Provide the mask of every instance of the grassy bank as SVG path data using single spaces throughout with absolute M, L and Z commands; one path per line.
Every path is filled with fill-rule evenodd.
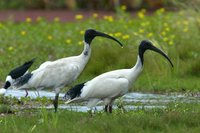
M 19 112 L 14 115 L 9 115 L 5 117 L 0 117 L 0 121 L 1 133 L 8 132 L 22 133 L 25 132 L 35 132 L 39 133 L 46 132 L 52 133 L 57 132 L 85 132 L 90 133 L 97 132 L 95 133 L 106 132 L 153 132 L 174 132 L 172 133 L 190 132 L 192 133 L 199 132 L 200 128 L 199 115 L 200 111 L 200 107 L 198 103 L 188 104 L 175 103 L 171 103 L 164 109 L 148 109 L 150 110 L 143 109 L 139 109 L 134 111 L 130 111 L 123 113 L 119 110 L 115 110 L 112 114 L 108 114 L 100 112 L 96 113 L 93 117 L 90 117 L 88 113 L 82 113 L 72 112 L 64 110 L 59 110 L 56 115 L 52 110 L 40 109 L 36 111 L 32 110 L 27 110 L 23 112 Z
M 84 30 L 89 28 L 93 28 L 103 32 L 106 32 L 116 37 L 124 44 L 124 48 L 122 50 L 115 42 L 102 38 L 96 38 L 92 44 L 92 54 L 91 59 L 86 68 L 76 82 L 77 83 L 88 80 L 100 74 L 111 70 L 131 67 L 136 63 L 138 45 L 141 40 L 148 39 L 154 42 L 156 46 L 164 50 L 172 60 L 174 64 L 173 70 L 164 58 L 157 54 L 152 52 L 146 52 L 145 57 L 144 70 L 140 77 L 137 81 L 132 90 L 141 91 L 162 91 L 160 92 L 177 91 L 196 92 L 200 90 L 200 82 L 198 82 L 200 74 L 200 57 L 199 53 L 200 47 L 199 41 L 200 21 L 199 13 L 192 11 L 168 12 L 163 9 L 159 9 L 152 14 L 147 16 L 145 10 L 142 10 L 137 13 L 137 16 L 133 17 L 126 13 L 119 14 L 114 17 L 110 16 L 105 16 L 101 19 L 98 19 L 98 14 L 95 14 L 90 18 L 86 20 L 82 20 L 83 15 L 76 16 L 77 21 L 73 22 L 61 22 L 56 17 L 54 22 L 48 22 L 39 17 L 34 22 L 28 17 L 24 22 L 16 23 L 11 20 L 8 20 L 0 23 L 0 67 L 0 81 L 4 81 L 6 76 L 11 69 L 36 56 L 37 59 L 31 70 L 35 69 L 43 62 L 49 60 L 55 60 L 60 58 L 79 54 L 83 48 L 82 42 Z

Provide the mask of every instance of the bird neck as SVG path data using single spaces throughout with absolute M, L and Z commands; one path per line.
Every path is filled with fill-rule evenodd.
M 90 45 L 84 41 L 84 49 L 82 53 L 80 54 L 85 57 L 90 57 L 91 51 Z
M 141 72 L 143 67 L 140 56 L 138 55 L 136 64 L 135 65 L 132 69 L 131 67 L 131 71 L 129 77 L 130 82 L 134 82 L 137 78 Z
M 141 59 L 141 57 L 139 54 L 137 57 L 137 59 L 136 63 L 132 69 L 139 70 L 141 70 L 143 67 L 143 55 Z

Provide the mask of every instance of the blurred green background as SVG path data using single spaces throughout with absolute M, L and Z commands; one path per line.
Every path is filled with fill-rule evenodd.
M 135 10 L 143 8 L 150 9 L 157 9 L 163 7 L 165 7 L 173 9 L 176 7 L 177 9 L 177 2 L 180 3 L 184 2 L 183 3 L 187 2 L 188 4 L 192 4 L 196 5 L 200 3 L 199 0 L 151 0 L 1 0 L 0 3 L 0 7 L 1 11 L 3 9 L 59 9 L 82 10 L 105 10 L 114 11 L 121 5 L 126 5 L 128 11 L 129 10 Z

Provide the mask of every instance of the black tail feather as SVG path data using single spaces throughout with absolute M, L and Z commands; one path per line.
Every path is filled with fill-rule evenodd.
M 9 74 L 13 79 L 16 79 L 24 75 L 28 70 L 34 62 L 35 60 L 35 58 L 33 58 L 33 59 L 29 61 L 24 63 L 24 64 L 20 66 L 15 68 L 16 69 L 11 70 Z
M 36 59 L 37 58 L 33 58 L 33 59 L 24 63 L 23 66 L 26 65 L 31 66 L 34 62 Z

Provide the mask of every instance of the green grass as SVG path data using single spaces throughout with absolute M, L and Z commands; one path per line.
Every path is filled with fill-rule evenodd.
M 41 109 L 35 112 L 33 110 L 29 110 L 22 113 L 18 113 L 5 116 L 0 118 L 0 123 L 1 133 L 11 132 L 18 133 L 33 132 L 38 133 L 47 132 L 51 133 L 60 132 L 70 132 L 74 133 L 81 132 L 91 133 L 96 132 L 96 133 L 107 132 L 160 132 L 171 132 L 175 133 L 188 132 L 194 133 L 200 131 L 200 121 L 199 123 L 200 115 L 200 105 L 197 103 L 189 104 L 175 103 L 171 103 L 164 109 L 148 109 L 150 110 L 143 109 L 139 109 L 134 111 L 130 111 L 123 113 L 118 110 L 114 110 L 113 114 L 108 114 L 100 112 L 96 113 L 92 118 L 88 113 L 82 113 L 72 112 L 64 110 L 59 110 L 56 114 L 51 110 Z
M 145 53 L 145 59 L 143 72 L 133 86 L 131 91 L 168 92 L 190 92 L 194 93 L 199 92 L 200 88 L 199 75 L 200 77 L 200 42 L 199 34 L 200 30 L 200 21 L 199 12 L 190 11 L 180 12 L 165 12 L 159 10 L 147 17 L 144 12 L 140 11 L 140 17 L 132 17 L 127 14 L 117 14 L 112 22 L 111 19 L 100 19 L 90 18 L 86 20 L 78 20 L 72 23 L 52 22 L 48 22 L 44 20 L 37 22 L 24 22 L 16 23 L 10 20 L 0 23 L 0 81 L 4 82 L 6 76 L 11 69 L 22 64 L 26 61 L 36 57 L 37 59 L 31 70 L 36 69 L 42 62 L 79 54 L 84 47 L 80 44 L 83 38 L 82 32 L 88 28 L 93 28 L 111 34 L 120 40 L 124 45 L 123 49 L 118 46 L 115 42 L 102 38 L 96 38 L 92 43 L 92 54 L 91 59 L 86 68 L 78 79 L 74 84 L 88 80 L 104 72 L 116 69 L 129 68 L 135 65 L 137 55 L 137 49 L 140 41 L 144 39 L 152 40 L 156 46 L 164 50 L 172 60 L 175 68 L 171 68 L 170 64 L 162 57 L 156 53 L 150 52 Z M 108 114 L 99 112 L 91 118 L 88 113 L 72 112 L 60 109 L 56 115 L 53 110 L 37 109 L 13 110 L 11 105 L 22 104 L 16 99 L 0 97 L 1 103 L 5 104 L 0 106 L 0 112 L 5 113 L 12 113 L 10 114 L 0 114 L 0 133 L 9 132 L 19 133 L 28 132 L 47 132 L 51 133 L 60 132 L 130 132 L 189 132 L 194 133 L 200 131 L 200 107 L 199 103 L 169 103 L 165 109 L 151 109 L 147 110 L 143 109 L 121 113 L 120 110 L 114 110 L 113 114 Z M 36 104 L 50 104 L 52 101 L 45 99 L 36 99 Z M 20 100 L 28 105 L 33 101 L 30 99 Z
M 11 69 L 22 64 L 26 61 L 36 57 L 37 59 L 31 70 L 36 69 L 42 62 L 49 60 L 55 60 L 61 58 L 80 54 L 83 48 L 81 44 L 83 37 L 82 33 L 85 29 L 92 28 L 111 34 L 120 40 L 124 45 L 123 49 L 118 46 L 115 42 L 102 38 L 95 38 L 92 43 L 92 54 L 91 59 L 79 78 L 74 84 L 88 80 L 102 73 L 116 69 L 131 68 L 136 63 L 138 45 L 141 40 L 148 39 L 154 42 L 156 46 L 164 50 L 169 56 L 174 64 L 174 68 L 171 68 L 170 64 L 159 54 L 151 52 L 146 52 L 143 72 L 135 84 L 132 90 L 141 91 L 159 91 L 163 92 L 174 91 L 196 92 L 200 90 L 200 82 L 198 82 L 200 74 L 200 57 L 199 53 L 200 47 L 199 41 L 200 21 L 199 13 L 193 11 L 181 12 L 163 12 L 163 10 L 159 10 L 149 16 L 145 15 L 144 11 L 140 11 L 139 14 L 143 14 L 144 16 L 139 15 L 135 17 L 132 17 L 128 14 L 124 13 L 116 15 L 112 20 L 110 16 L 105 19 L 90 18 L 86 20 L 78 20 L 74 22 L 48 22 L 42 19 L 35 22 L 22 22 L 16 23 L 11 20 L 7 20 L 0 23 L 0 67 L 0 81 L 4 82 L 6 76 Z

